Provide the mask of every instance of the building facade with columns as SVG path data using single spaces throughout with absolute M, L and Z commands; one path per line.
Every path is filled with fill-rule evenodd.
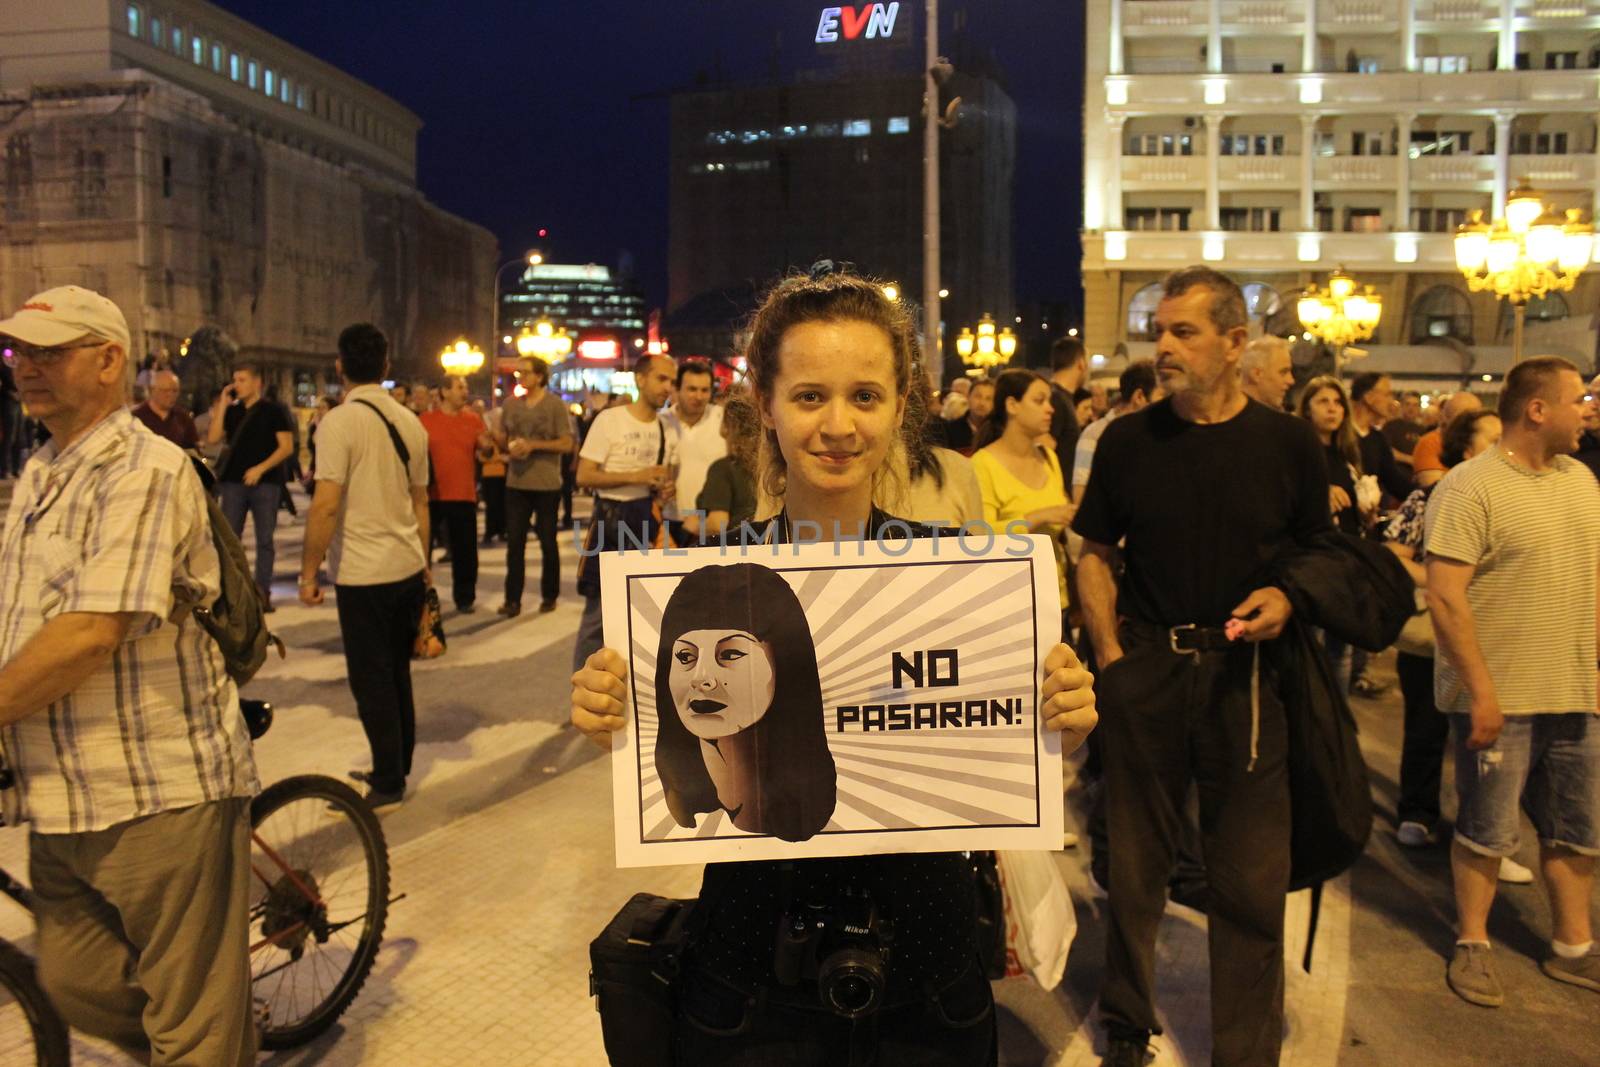
M 1084 206 L 1085 339 L 1092 352 L 1110 356 L 1147 353 L 1159 279 L 1176 266 L 1208 262 L 1244 283 L 1255 330 L 1298 336 L 1295 295 L 1340 266 L 1382 294 L 1384 310 L 1367 365 L 1426 385 L 1502 374 L 1510 360 L 1511 310 L 1488 293 L 1472 293 L 1454 264 L 1453 233 L 1474 209 L 1498 218 L 1510 188 L 1530 184 L 1553 209 L 1600 207 L 1600 0 L 1087 0 Z M 1528 350 L 1558 352 L 1592 364 L 1600 269 L 1590 269 L 1573 290 L 1529 303 Z M 1315 353 L 1308 344 L 1296 354 L 1302 362 Z
M 221 328 L 239 345 L 238 358 L 263 362 L 281 397 L 307 406 L 330 379 L 338 332 L 350 322 L 371 321 L 389 335 L 398 375 L 439 375 L 437 353 L 457 336 L 489 337 L 496 241 L 488 231 L 433 206 L 416 188 L 417 116 L 372 87 L 203 0 L 0 0 L 0 305 L 11 308 L 39 289 L 71 283 L 97 288 L 119 303 L 129 320 L 135 359 L 167 353 L 184 373 L 184 341 L 205 327 Z

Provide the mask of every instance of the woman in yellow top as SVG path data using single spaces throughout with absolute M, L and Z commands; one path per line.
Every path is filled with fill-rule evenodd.
M 1073 516 L 1055 450 L 1037 443 L 1050 429 L 1052 413 L 1050 384 L 1031 371 L 1014 369 L 1003 372 L 996 382 L 994 407 L 985 426 L 980 430 L 973 462 L 983 499 L 986 522 L 998 533 L 1004 533 L 1013 522 L 1023 522 L 1028 533 L 1050 535 L 1056 557 L 1061 610 L 1068 608 L 1065 555 L 1062 537 Z

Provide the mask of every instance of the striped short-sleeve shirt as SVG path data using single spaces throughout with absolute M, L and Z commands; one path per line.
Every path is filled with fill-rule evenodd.
M 192 606 L 212 603 L 220 591 L 218 563 L 200 481 L 183 452 L 120 410 L 59 452 L 49 444 L 31 459 L 16 487 L 0 538 L 0 667 L 9 662 L 48 621 L 66 613 L 131 613 L 136 620 L 111 658 L 65 698 L 0 730 L 0 749 L 16 780 L 2 795 L 7 823 L 29 821 L 38 834 L 97 831 L 148 815 L 256 792 L 257 784 L 246 725 L 217 646 L 192 617 Z
M 1451 470 L 1436 486 L 1426 509 L 1426 553 L 1475 566 L 1467 592 L 1479 643 L 1503 713 L 1510 715 L 1592 712 L 1596 709 L 1596 617 L 1597 573 L 1600 569 L 1600 485 L 1584 465 L 1561 455 L 1545 470 L 1533 471 L 1493 448 Z M 1467 713 L 1471 701 L 1458 671 L 1441 648 L 1435 667 L 1435 701 L 1443 712 Z

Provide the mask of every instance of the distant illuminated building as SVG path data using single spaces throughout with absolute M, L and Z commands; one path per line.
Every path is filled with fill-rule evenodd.
M 573 355 L 552 368 L 552 382 L 557 392 L 575 397 L 592 388 L 612 393 L 611 377 L 615 372 L 628 370 L 647 336 L 646 301 L 631 279 L 614 275 L 608 267 L 592 264 L 583 265 L 542 263 L 529 266 L 518 281 L 509 286 L 501 296 L 502 356 L 515 356 L 515 340 L 520 331 L 547 320 L 557 330 L 564 328 L 574 339 Z

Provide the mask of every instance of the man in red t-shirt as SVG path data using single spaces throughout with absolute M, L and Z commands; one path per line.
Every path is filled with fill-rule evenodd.
M 421 414 L 420 420 L 428 435 L 430 460 L 432 465 L 431 505 L 445 527 L 450 551 L 453 595 L 456 609 L 463 613 L 473 612 L 478 566 L 477 533 L 477 497 L 475 479 L 475 457 L 493 447 L 484 420 L 468 404 L 468 390 L 464 378 L 450 376 L 442 389 L 440 406 Z

